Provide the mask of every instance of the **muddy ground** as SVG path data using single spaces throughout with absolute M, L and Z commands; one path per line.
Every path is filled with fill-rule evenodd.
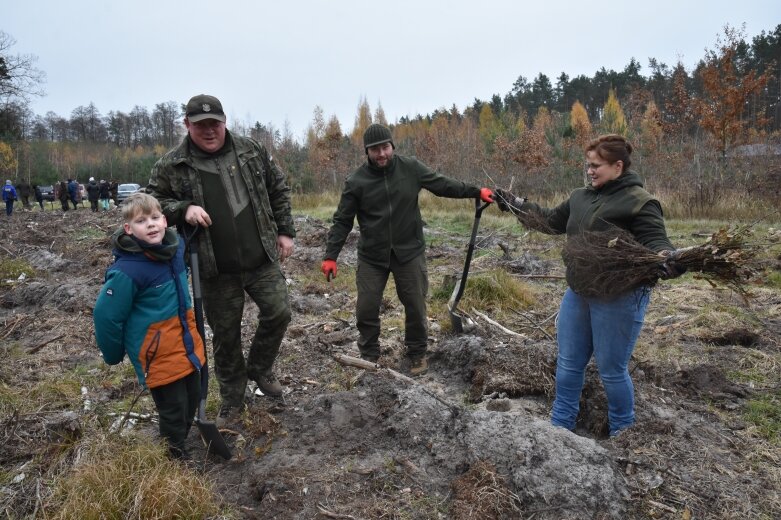
M 391 291 L 384 303 L 381 370 L 364 370 L 337 363 L 335 355 L 358 356 L 349 267 L 355 264 L 355 235 L 340 258 L 340 276 L 332 286 L 322 281 L 318 272 L 328 223 L 299 214 L 295 254 L 283 267 L 289 282 L 293 317 L 276 368 L 286 392 L 280 400 L 248 392 L 248 408 L 240 420 L 222 430 L 235 455 L 229 462 L 206 452 L 194 429 L 188 441 L 195 460 L 194 469 L 211 477 L 223 500 L 245 518 L 538 518 L 781 518 L 779 440 L 768 441 L 746 417 L 751 401 L 779 390 L 781 292 L 756 286 L 750 307 L 732 293 L 688 276 L 657 286 L 631 366 L 637 401 L 637 425 L 613 440 L 606 437 L 606 402 L 594 368 L 589 370 L 576 434 L 549 425 L 556 352 L 554 318 L 564 287 L 561 261 L 550 252 L 561 245 L 560 239 L 525 243 L 522 237 L 481 229 L 479 248 L 488 255 L 476 260 L 471 277 L 499 268 L 514 274 L 538 296 L 529 309 L 464 308 L 477 326 L 466 335 L 451 334 L 443 301 L 431 301 L 430 373 L 414 381 L 401 378 L 403 310 Z M 29 386 L 60 372 L 108 370 L 103 365 L 92 334 L 91 311 L 111 256 L 108 236 L 118 223 L 118 212 L 94 213 L 85 208 L 74 211 L 19 212 L 0 221 L 2 257 L 25 260 L 35 272 L 0 285 L 0 384 L 16 388 Z M 7 518 L 34 517 L 45 504 L 52 468 L 47 465 L 46 452 L 63 435 L 99 425 L 108 428 L 112 421 L 100 416 L 117 401 L 139 391 L 131 375 L 120 384 L 85 386 L 83 402 L 45 407 L 34 413 L 20 414 L 7 405 L 0 419 L 0 512 Z M 448 276 L 461 271 L 467 238 L 456 236 L 441 241 L 442 230 L 429 229 L 436 245 L 428 249 L 432 294 Z M 246 343 L 254 330 L 256 308 L 248 301 L 243 326 Z M 154 413 L 134 428 L 156 440 Z M 151 398 L 144 395 L 134 409 L 141 414 L 154 412 Z M 219 402 L 213 391 L 209 409 L 213 418 Z

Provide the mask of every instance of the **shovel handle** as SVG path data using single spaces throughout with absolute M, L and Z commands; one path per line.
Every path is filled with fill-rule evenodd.
M 463 294 L 465 288 L 469 270 L 475 246 L 476 238 L 482 212 L 491 204 L 488 202 L 483 203 L 479 198 L 475 198 L 475 215 L 471 234 L 464 266 L 461 278 L 459 282 L 459 286 L 458 291 L 453 300 L 452 310 L 454 311 Z
M 192 226 L 188 224 L 183 227 L 182 234 L 186 241 L 190 256 L 190 263 L 193 291 L 193 308 L 195 316 L 196 327 L 204 345 L 204 363 L 200 370 L 201 388 L 201 400 L 199 414 L 205 409 L 206 399 L 208 395 L 209 372 L 208 367 L 208 359 L 204 321 L 202 299 L 202 290 L 200 280 L 198 253 L 198 236 L 201 230 L 200 226 Z

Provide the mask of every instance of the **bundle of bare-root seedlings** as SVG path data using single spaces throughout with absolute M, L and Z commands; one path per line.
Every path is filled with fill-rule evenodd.
M 614 228 L 608 231 L 588 232 L 569 237 L 562 251 L 562 256 L 568 271 L 568 280 L 574 290 L 583 296 L 606 298 L 615 296 L 644 285 L 651 286 L 657 282 L 663 273 L 664 256 L 654 252 L 637 242 L 628 231 L 618 228 Z M 723 285 L 729 287 L 745 298 L 748 296 L 747 284 L 758 272 L 756 256 L 762 245 L 750 241 L 752 230 L 750 225 L 722 229 L 710 236 L 703 244 L 676 250 L 672 259 L 676 264 L 685 268 L 699 278 L 706 279 L 712 286 Z

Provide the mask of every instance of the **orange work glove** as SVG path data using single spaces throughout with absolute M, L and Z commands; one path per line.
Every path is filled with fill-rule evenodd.
M 332 277 L 335 278 L 337 273 L 337 265 L 335 260 L 327 259 L 322 262 L 321 270 L 325 276 L 327 281 Z
M 488 188 L 484 187 L 480 189 L 480 198 L 483 202 L 490 203 L 494 202 L 494 198 L 493 197 L 494 195 L 492 190 Z

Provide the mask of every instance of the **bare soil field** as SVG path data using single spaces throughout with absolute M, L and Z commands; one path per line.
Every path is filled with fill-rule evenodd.
M 630 368 L 636 388 L 637 425 L 611 440 L 606 435 L 606 401 L 595 368 L 589 367 L 577 432 L 572 433 L 548 424 L 556 362 L 555 316 L 564 287 L 559 238 L 538 237 L 531 242 L 519 226 L 513 234 L 484 227 L 461 308 L 476 324 L 467 334 L 452 334 L 441 287 L 461 272 L 467 239 L 430 228 L 430 370 L 417 380 L 403 379 L 403 309 L 391 288 L 384 302 L 381 368 L 368 371 L 338 362 L 342 355 L 358 357 L 353 309 L 356 230 L 339 258 L 339 277 L 328 285 L 318 271 L 329 223 L 298 213 L 296 251 L 284 265 L 294 314 L 275 369 L 285 388 L 283 399 L 272 399 L 248 389 L 247 410 L 222 432 L 234 454 L 228 462 L 206 451 L 194 427 L 188 442 L 195 461 L 187 467 L 211 480 L 228 518 L 465 519 L 781 518 L 781 339 L 781 289 L 756 285 L 748 303 L 729 290 L 711 286 L 691 275 L 657 285 Z M 79 451 L 98 431 L 109 432 L 140 389 L 127 364 L 107 368 L 94 341 L 91 311 L 111 256 L 109 236 L 119 222 L 118 212 L 92 213 L 86 208 L 75 211 L 18 212 L 0 220 L 0 256 L 4 265 L 24 265 L 26 272 L 0 281 L 0 516 L 7 518 L 45 518 L 54 515 L 51 487 L 79 464 Z M 522 308 L 510 308 L 489 300 L 469 300 L 469 294 L 501 272 L 517 282 L 531 300 Z M 158 441 L 152 399 L 144 393 L 124 429 L 152 442 Z M 242 327 L 246 344 L 255 329 L 257 309 L 248 299 Z M 781 261 L 777 249 L 766 268 L 777 276 Z M 208 414 L 214 419 L 219 401 L 212 387 Z M 32 409 L 21 404 L 20 394 L 42 404 Z

